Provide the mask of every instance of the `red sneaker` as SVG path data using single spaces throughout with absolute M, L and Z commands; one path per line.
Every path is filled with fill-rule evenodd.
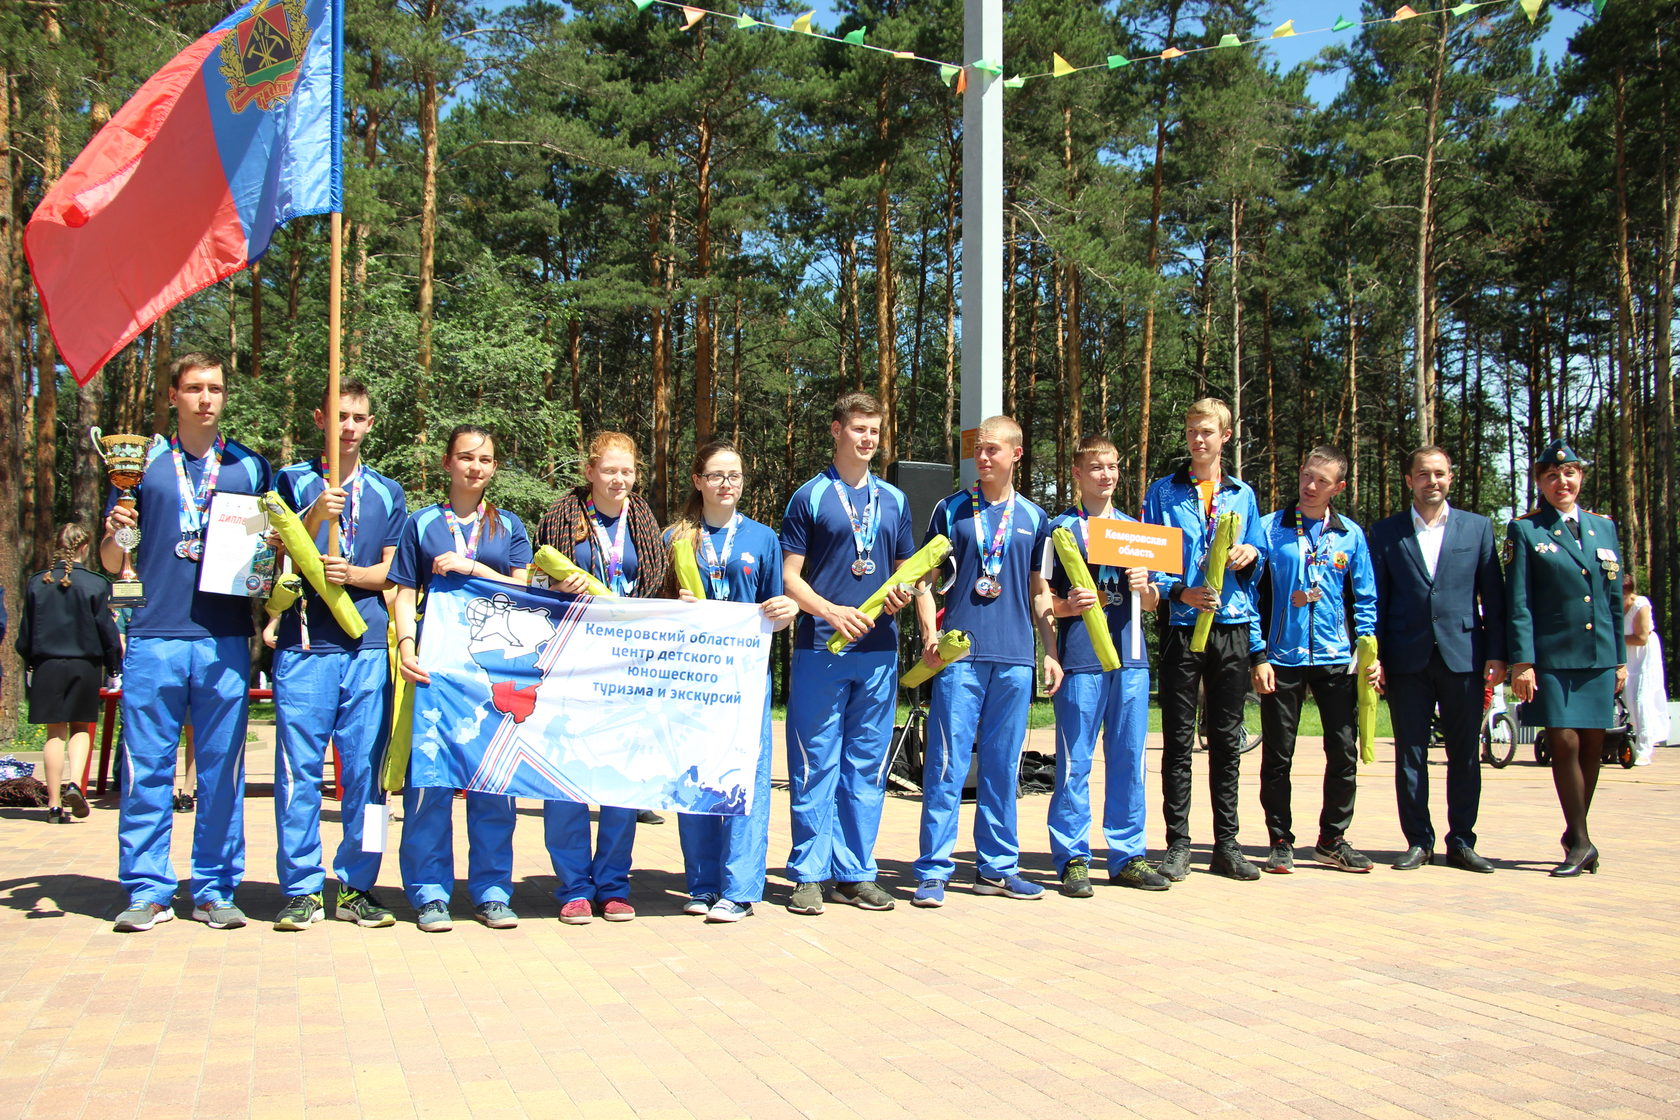
M 610 922 L 622 922 L 634 920 L 636 916 L 636 912 L 627 899 L 621 897 L 607 898 L 601 905 L 600 911 L 603 918 Z
M 592 903 L 586 899 L 574 899 L 565 903 L 560 910 L 560 921 L 565 924 L 580 925 L 589 923 L 593 917 Z

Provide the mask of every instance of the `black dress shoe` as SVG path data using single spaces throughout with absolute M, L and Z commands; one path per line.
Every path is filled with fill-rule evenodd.
M 1431 849 L 1416 845 L 1411 845 L 1393 865 L 1394 869 L 1404 871 L 1416 869 L 1432 862 L 1433 854 Z
M 1461 845 L 1449 848 L 1447 855 L 1447 862 L 1449 866 L 1477 873 L 1486 874 L 1493 873 L 1495 869 L 1489 861 L 1482 857 L 1470 846 Z
M 1564 861 L 1555 867 L 1550 873 L 1550 877 L 1577 877 L 1584 871 L 1594 875 L 1598 869 L 1599 855 L 1595 846 L 1589 844 L 1585 849 L 1568 853 Z

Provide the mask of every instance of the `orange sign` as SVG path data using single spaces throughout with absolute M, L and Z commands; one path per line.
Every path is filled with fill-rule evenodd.
M 973 429 L 964 429 L 961 433 L 961 451 L 963 459 L 973 459 L 977 438 L 978 428 Z
M 1177 574 L 1183 573 L 1183 532 L 1179 528 L 1108 518 L 1091 518 L 1088 522 L 1088 552 L 1090 563 L 1124 568 L 1143 567 L 1155 571 Z

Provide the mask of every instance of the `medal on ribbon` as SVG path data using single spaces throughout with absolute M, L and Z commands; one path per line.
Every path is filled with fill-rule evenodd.
M 1006 500 L 995 530 L 988 541 L 984 513 L 985 507 L 980 488 L 977 484 L 970 492 L 972 514 L 977 548 L 980 558 L 981 574 L 975 585 L 975 592 L 986 599 L 997 599 L 1003 589 L 1000 577 L 1003 563 L 1003 554 L 1014 518 L 1015 504 L 1013 491 Z

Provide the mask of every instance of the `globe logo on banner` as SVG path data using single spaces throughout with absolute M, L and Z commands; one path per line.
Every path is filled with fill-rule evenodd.
M 228 81 L 227 98 L 233 113 L 239 113 L 254 102 L 259 110 L 266 111 L 284 103 L 290 97 L 309 43 L 311 31 L 304 8 L 304 0 L 261 0 L 246 19 L 235 25 L 222 41 L 220 72 Z

